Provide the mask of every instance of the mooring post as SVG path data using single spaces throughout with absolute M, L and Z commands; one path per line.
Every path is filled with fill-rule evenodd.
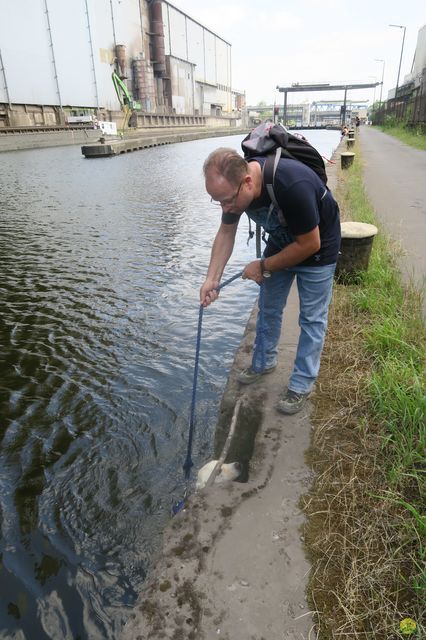
M 348 169 L 353 163 L 355 155 L 355 153 L 351 152 L 343 152 L 341 155 L 341 168 L 344 169 Z

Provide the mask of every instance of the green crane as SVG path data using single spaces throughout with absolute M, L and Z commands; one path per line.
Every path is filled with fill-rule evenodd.
M 117 96 L 121 106 L 121 108 L 124 112 L 124 119 L 122 124 L 122 128 L 123 132 L 127 126 L 131 111 L 134 109 L 141 109 L 141 104 L 133 99 L 127 87 L 121 78 L 114 72 L 112 74 L 112 79 Z

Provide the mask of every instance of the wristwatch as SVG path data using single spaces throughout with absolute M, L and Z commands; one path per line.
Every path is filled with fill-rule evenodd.
M 271 272 L 267 270 L 265 270 L 265 259 L 263 256 L 260 260 L 260 263 L 262 275 L 263 278 L 267 278 L 271 277 Z

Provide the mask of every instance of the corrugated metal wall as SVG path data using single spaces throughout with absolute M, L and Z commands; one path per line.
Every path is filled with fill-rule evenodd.
M 16 104 L 52 105 L 61 107 L 74 106 L 119 110 L 120 106 L 111 79 L 115 45 L 126 45 L 126 74 L 131 88 L 132 64 L 133 59 L 143 61 L 147 87 L 154 87 L 153 69 L 149 59 L 149 32 L 151 31 L 146 0 L 123 0 L 74 0 L 67 2 L 60 0 L 0 0 L 0 102 Z M 171 56 L 170 69 L 171 106 L 176 113 L 193 113 L 194 107 L 201 114 L 210 114 L 210 104 L 222 104 L 224 111 L 231 110 L 231 46 L 220 38 L 166 2 L 162 2 L 166 55 Z M 195 89 L 195 81 L 210 85 L 208 92 Z M 156 106 L 151 94 L 145 107 L 155 108 L 163 99 L 158 100 Z M 215 93 L 213 88 L 218 85 L 220 90 Z
M 187 16 L 170 4 L 163 2 L 163 19 L 165 27 L 165 54 L 181 60 L 186 60 L 195 65 L 194 80 L 204 86 L 194 88 L 194 107 L 203 115 L 210 115 L 212 105 L 222 106 L 223 111 L 228 112 L 232 111 L 231 76 L 231 45 L 218 36 Z M 172 99 L 174 108 L 182 108 L 182 94 L 173 94 Z
M 184 114 L 194 113 L 194 94 L 193 71 L 193 66 L 189 63 L 175 58 L 169 57 L 169 67 L 171 91 L 171 105 L 174 112 L 179 115 Z
M 19 0 L 8 2 L 0 0 L 0 45 L 10 101 L 17 104 L 82 105 L 95 108 L 99 106 L 111 109 L 120 109 L 111 80 L 111 63 L 115 44 L 125 44 L 129 55 L 138 54 L 142 51 L 142 37 L 139 4 L 138 0 L 74 0 L 66 3 L 60 0 Z M 0 101 L 6 102 L 6 94 L 0 76 Z

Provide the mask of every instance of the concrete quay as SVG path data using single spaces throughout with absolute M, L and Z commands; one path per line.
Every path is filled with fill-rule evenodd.
M 82 154 L 87 158 L 94 158 L 114 156 L 151 147 L 206 138 L 234 135 L 248 133 L 248 129 L 235 128 L 217 129 L 210 129 L 203 127 L 185 131 L 173 129 L 168 131 L 157 130 L 154 134 L 151 130 L 143 133 L 136 132 L 132 135 L 127 135 L 126 137 L 112 140 L 102 137 L 95 143 L 82 146 Z
M 0 132 L 0 152 L 73 145 L 82 145 L 82 149 L 87 150 L 87 157 L 93 157 L 112 156 L 136 150 L 155 146 L 205 138 L 234 135 L 248 133 L 248 129 L 229 127 L 211 127 L 195 125 L 183 125 L 179 127 L 150 127 L 145 129 L 129 130 L 123 138 L 116 136 L 104 136 L 99 129 L 70 129 L 50 130 L 44 129 L 39 131 L 32 129 L 24 131 Z M 106 143 L 99 142 L 102 137 Z
M 35 129 L 30 129 L 19 131 L 15 129 L 13 132 L 0 131 L 0 153 L 2 152 L 44 148 L 82 144 L 98 140 L 101 132 L 93 129 L 69 129 L 49 130 L 45 128 L 39 131 Z

